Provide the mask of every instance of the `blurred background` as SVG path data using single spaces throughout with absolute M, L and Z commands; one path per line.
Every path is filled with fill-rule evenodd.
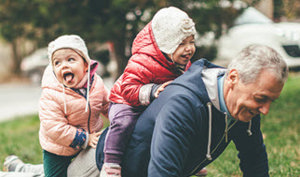
M 163 7 L 172 5 L 184 10 L 191 16 L 195 23 L 197 31 L 196 42 L 197 51 L 192 61 L 203 57 L 217 64 L 225 66 L 236 53 L 246 46 L 252 43 L 259 43 L 269 45 L 278 51 L 285 59 L 291 69 L 297 71 L 300 65 L 300 0 L 184 0 L 65 0 L 53 0 L 49 1 L 37 0 L 0 0 L 0 98 L 3 105 L 0 105 L 0 117 L 12 117 L 13 114 L 6 115 L 11 110 L 20 114 L 27 112 L 37 111 L 38 101 L 40 90 L 39 86 L 43 71 L 48 63 L 47 54 L 47 44 L 62 34 L 78 34 L 86 41 L 91 58 L 99 61 L 101 66 L 98 72 L 104 79 L 109 88 L 124 69 L 131 54 L 131 45 L 137 33 L 149 22 L 156 11 Z

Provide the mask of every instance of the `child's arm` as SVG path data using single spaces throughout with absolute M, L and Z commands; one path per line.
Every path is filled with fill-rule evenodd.
M 171 81 L 168 81 L 160 85 L 156 90 L 152 90 L 153 93 L 154 91 L 153 95 L 155 99 L 156 98 L 159 96 L 160 92 L 162 92 L 165 88 L 166 86 L 170 84 L 173 80 L 169 80 Z
M 120 80 L 120 88 L 113 88 L 116 90 L 121 90 L 121 95 L 125 101 L 129 103 L 132 106 L 138 106 L 142 105 L 147 106 L 151 101 L 150 99 L 152 87 L 156 84 L 162 84 L 169 78 L 164 76 L 162 81 L 161 79 L 156 77 L 161 77 L 159 73 L 161 72 L 161 67 L 157 61 L 146 55 L 136 54 L 129 60 L 124 72 Z M 173 77 L 169 79 L 173 79 L 175 77 L 171 76 Z
M 69 146 L 75 148 L 80 148 L 84 143 L 87 137 L 87 133 L 85 130 L 81 129 L 69 124 L 69 123 L 62 107 L 58 102 L 54 100 L 51 94 L 42 92 L 41 98 L 39 104 L 40 129 L 40 133 L 41 133 L 43 137 L 47 137 L 47 139 L 51 139 L 51 141 L 64 146 Z
M 102 131 L 100 132 L 95 132 L 90 134 L 84 130 L 80 128 L 76 130 L 78 131 L 77 132 L 75 138 L 74 138 L 72 143 L 71 143 L 70 147 L 77 149 L 84 148 L 82 149 L 86 149 L 89 146 L 93 147 L 91 148 L 96 148 L 99 137 L 101 135 Z
M 151 67 L 151 63 L 147 63 L 148 65 L 146 66 L 142 63 L 137 63 L 137 62 L 133 60 L 129 60 L 128 64 L 125 69 L 124 74 L 123 72 L 122 79 L 120 85 L 121 95 L 126 102 L 130 103 L 131 106 L 149 105 L 148 101 L 142 101 L 145 100 L 149 100 L 152 86 L 153 75 Z
M 90 134 L 89 135 L 88 142 L 88 146 L 91 146 L 92 148 L 96 148 L 98 141 L 99 138 L 102 133 L 102 130 L 101 132 L 97 132 Z
M 173 80 L 169 81 L 168 81 L 162 84 L 154 84 L 154 83 L 143 85 L 140 90 L 139 95 L 139 101 L 140 101 L 142 105 L 146 105 L 146 106 L 150 104 L 155 98 L 157 98 L 160 93 L 161 92 L 162 92 L 167 85 L 173 81 Z

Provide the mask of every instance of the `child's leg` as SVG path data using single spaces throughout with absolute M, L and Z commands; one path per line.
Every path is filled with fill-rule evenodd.
M 9 155 L 11 156 L 7 156 L 5 159 L 3 166 L 5 170 L 5 171 L 12 172 L 20 172 L 27 173 L 40 174 L 44 174 L 43 168 L 43 164 L 33 164 L 25 163 L 21 160 L 20 160 L 18 156 L 14 155 Z
M 28 163 L 20 165 L 17 166 L 15 171 L 18 172 L 30 172 L 36 174 L 44 174 L 43 164 L 31 164 Z
M 75 177 L 73 176 L 82 177 L 99 177 L 100 173 L 96 165 L 96 161 L 95 157 L 96 149 L 92 148 L 89 147 L 89 148 L 82 150 L 74 159 L 71 163 L 68 168 L 68 177 Z
M 38 174 L 27 172 L 29 173 L 23 172 L 1 172 L 0 170 L 0 177 L 44 177 L 44 174 Z
M 74 156 L 61 156 L 54 154 L 50 153 L 50 152 L 43 150 L 44 171 L 46 177 L 67 177 L 67 169 L 73 157 Z
M 109 128 L 108 133 L 106 137 L 104 149 L 105 156 L 104 163 L 108 163 L 121 164 L 121 159 L 124 152 L 126 148 L 134 128 L 138 117 L 141 111 L 136 109 L 131 106 L 124 104 L 116 104 L 112 103 L 109 110 L 110 127 Z

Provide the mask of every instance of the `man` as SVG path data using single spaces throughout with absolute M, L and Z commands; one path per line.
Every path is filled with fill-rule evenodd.
M 123 161 L 122 177 L 140 176 L 167 177 L 191 176 L 214 160 L 223 152 L 230 141 L 234 142 L 239 153 L 240 167 L 245 176 L 269 176 L 267 155 L 260 128 L 260 114 L 267 114 L 271 103 L 278 98 L 280 94 L 288 75 L 288 69 L 286 63 L 278 53 L 267 46 L 251 45 L 243 50 L 230 64 L 227 70 L 212 64 L 205 60 L 196 61 L 187 72 L 172 82 L 161 94 L 143 113 L 139 118 Z M 96 161 L 99 169 L 101 169 L 102 151 L 104 136 L 101 136 L 97 149 Z

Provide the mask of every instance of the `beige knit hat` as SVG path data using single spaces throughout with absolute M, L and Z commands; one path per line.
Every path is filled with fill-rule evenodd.
M 195 35 L 196 33 L 195 25 L 192 19 L 183 11 L 175 7 L 170 6 L 172 7 L 163 8 L 158 11 L 154 16 L 152 20 L 152 28 L 155 39 L 158 46 L 161 51 L 167 54 L 173 54 L 174 52 L 182 41 L 186 38 L 192 35 Z
M 80 36 L 76 35 L 63 35 L 53 40 L 55 41 L 50 42 L 48 46 L 48 52 L 49 62 L 52 63 L 52 56 L 54 52 L 60 49 L 67 48 L 73 49 L 75 51 L 84 58 L 87 63 L 90 64 L 90 60 L 91 60 L 88 54 L 88 50 L 84 41 Z

